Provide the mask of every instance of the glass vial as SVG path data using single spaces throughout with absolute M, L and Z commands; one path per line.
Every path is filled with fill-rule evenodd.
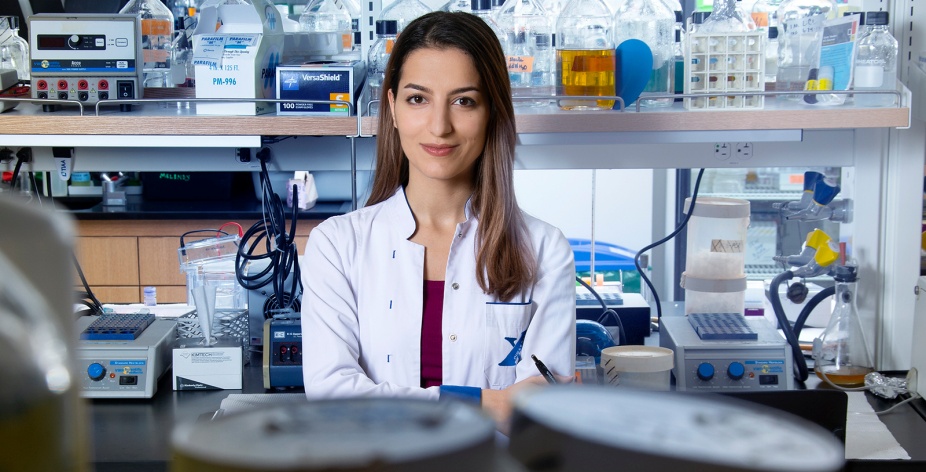
M 887 92 L 896 90 L 898 43 L 891 33 L 888 28 L 889 12 L 867 12 L 864 17 L 867 28 L 865 34 L 857 41 L 857 51 L 854 68 L 853 90 L 881 90 Z M 882 94 L 854 94 L 854 102 L 857 107 L 887 107 L 896 105 L 897 96 L 889 93 Z
M 555 54 L 552 43 L 553 28 L 554 23 L 543 7 L 539 0 L 509 0 L 496 17 L 499 29 L 506 38 L 504 46 L 515 106 L 532 106 L 536 107 L 549 105 L 551 99 L 518 100 L 517 97 L 543 95 L 550 96 L 554 94 L 553 79 L 553 68 L 555 61 Z
M 305 8 L 299 18 L 301 29 L 306 32 L 323 33 L 336 33 L 340 38 L 342 51 L 350 51 L 353 47 L 353 33 L 350 13 L 345 9 L 341 9 L 338 3 L 334 0 L 311 0 Z
M 837 6 L 833 0 L 784 0 L 778 9 L 777 13 L 779 24 L 778 51 L 778 67 L 775 90 L 780 91 L 803 91 L 811 70 L 817 67 L 819 63 L 820 44 L 824 20 L 836 18 Z M 779 95 L 779 99 L 798 101 L 802 100 L 802 94 L 789 94 Z
M 397 22 L 394 20 L 377 20 L 375 24 L 376 39 L 368 51 L 367 64 L 367 81 L 370 93 L 370 99 L 375 100 L 385 99 L 382 96 L 382 84 L 384 80 L 386 68 L 397 34 Z M 371 110 L 371 114 L 377 114 L 379 109 L 378 103 L 374 103 Z
M 873 363 L 861 326 L 856 304 L 857 278 L 857 266 L 837 266 L 834 278 L 836 282 L 835 291 L 836 305 L 827 327 L 819 338 L 815 339 L 813 348 L 814 368 L 817 376 L 839 386 L 848 387 L 855 387 L 863 385 L 865 375 L 873 371 Z
M 399 34 L 408 23 L 421 16 L 432 11 L 427 5 L 418 0 L 397 0 L 382 10 L 378 19 L 383 20 L 395 20 L 397 23 L 397 30 Z
M 674 102 L 674 98 L 647 99 L 647 95 L 666 95 L 671 93 L 670 85 L 675 61 L 674 40 L 674 33 L 676 18 L 675 13 L 661 0 L 626 0 L 619 4 L 615 14 L 612 32 L 614 44 L 618 48 L 625 40 L 634 39 L 642 41 L 650 48 L 653 58 L 653 64 L 649 79 L 640 97 L 642 107 L 668 107 Z
M 555 28 L 556 64 L 555 68 L 557 95 L 566 96 L 615 96 L 615 47 L 611 33 L 613 22 L 613 16 L 607 5 L 601 0 L 570 0 L 564 7 L 557 20 Z M 558 106 L 565 110 L 599 110 L 612 109 L 615 101 L 611 99 L 593 100 L 579 100 L 561 99 Z
M 171 46 L 174 34 L 174 18 L 172 12 L 159 0 L 130 0 L 119 12 L 123 14 L 133 14 L 139 16 L 141 20 L 142 38 L 142 46 L 144 59 L 143 72 L 144 87 L 168 87 L 173 86 L 171 71 Z
M 25 39 L 19 36 L 19 18 L 15 16 L 2 16 L 0 19 L 0 68 L 7 69 L 12 69 L 17 71 L 17 76 L 19 80 L 29 80 L 31 75 L 29 60 L 29 46 Z

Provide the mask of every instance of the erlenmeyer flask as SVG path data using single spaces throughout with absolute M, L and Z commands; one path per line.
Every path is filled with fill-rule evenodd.
M 863 385 L 865 376 L 874 370 L 871 356 L 861 326 L 856 304 L 857 276 L 857 266 L 837 266 L 834 278 L 836 282 L 835 291 L 836 305 L 829 323 L 821 336 L 813 341 L 814 369 L 818 377 L 843 387 L 855 387 Z

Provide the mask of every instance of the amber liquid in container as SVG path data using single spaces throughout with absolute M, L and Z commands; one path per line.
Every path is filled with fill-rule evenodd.
M 615 49 L 590 50 L 584 49 L 557 49 L 556 54 L 558 77 L 558 84 L 561 88 L 559 95 L 576 96 L 615 96 Z M 562 100 L 558 103 L 563 110 L 607 110 L 613 108 L 614 100 Z

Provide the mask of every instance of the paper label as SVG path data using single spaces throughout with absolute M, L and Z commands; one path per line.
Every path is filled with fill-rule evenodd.
M 507 64 L 509 73 L 531 73 L 533 69 L 534 56 L 507 56 Z
M 716 253 L 744 253 L 744 245 L 742 240 L 729 240 L 713 239 L 711 245 L 711 252 Z

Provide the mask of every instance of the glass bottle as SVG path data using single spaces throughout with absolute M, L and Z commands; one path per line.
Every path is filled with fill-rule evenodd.
M 647 95 L 666 95 L 671 93 L 670 82 L 675 59 L 674 44 L 675 14 L 662 0 L 626 0 L 618 5 L 615 13 L 612 32 L 614 45 L 618 47 L 626 40 L 635 39 L 642 41 L 650 48 L 653 58 L 653 64 L 649 79 L 641 95 L 641 106 L 650 107 L 670 107 L 675 98 L 646 99 Z
M 305 8 L 299 18 L 299 22 L 303 31 L 321 33 L 337 33 L 341 39 L 341 46 L 343 51 L 350 51 L 353 47 L 353 33 L 350 13 L 345 9 L 341 9 L 338 3 L 334 0 L 311 0 Z
M 704 33 L 717 34 L 740 33 L 749 31 L 749 27 L 738 10 L 736 0 L 718 0 L 713 3 L 711 13 L 703 21 L 697 31 Z
M 431 12 L 430 8 L 419 0 L 397 0 L 382 10 L 378 19 L 383 20 L 397 20 L 397 32 L 400 33 L 408 23 L 425 14 Z
M 554 92 L 553 83 L 553 66 L 555 62 L 555 54 L 552 44 L 553 22 L 538 0 L 509 0 L 499 12 L 496 18 L 500 30 L 506 38 L 505 49 L 513 97 L 544 95 L 552 96 Z M 514 106 L 544 106 L 550 103 L 549 99 L 541 100 L 514 100 Z
M 119 12 L 123 14 L 133 14 L 139 16 L 141 20 L 142 38 L 142 45 L 144 60 L 143 70 L 145 87 L 168 87 L 173 86 L 170 69 L 171 65 L 170 52 L 174 34 L 174 17 L 171 11 L 159 0 L 130 0 Z
M 779 30 L 777 26 L 767 26 L 767 36 L 765 64 L 765 82 L 774 84 L 776 81 L 778 64 L 778 42 Z
M 779 91 L 803 91 L 811 69 L 818 67 L 823 24 L 825 20 L 835 18 L 837 13 L 837 6 L 833 0 L 784 0 L 777 10 L 779 24 L 778 51 L 778 69 L 775 89 Z M 779 99 L 798 101 L 802 100 L 802 94 L 789 94 L 779 95 Z
M 382 100 L 382 92 L 381 88 L 385 75 L 386 68 L 397 34 L 397 22 L 394 20 L 377 20 L 375 24 L 376 35 L 376 39 L 368 51 L 367 66 L 367 82 L 369 87 L 371 100 Z M 378 114 L 379 103 L 374 103 L 371 110 L 371 114 Z
M 455 12 L 456 11 L 471 12 L 471 0 L 450 0 L 441 7 L 440 10 L 443 11 Z
M 872 360 L 861 326 L 856 303 L 857 279 L 857 266 L 836 266 L 834 278 L 836 282 L 835 289 L 836 306 L 826 328 L 820 337 L 814 340 L 813 352 L 814 362 L 814 369 L 818 377 L 827 379 L 838 386 L 855 387 L 863 385 L 865 375 L 874 370 Z
M 29 80 L 31 75 L 29 60 L 29 46 L 25 39 L 19 36 L 19 18 L 15 16 L 4 16 L 0 18 L 0 68 L 17 70 L 18 80 Z
M 68 297 L 60 296 L 55 301 L 47 298 L 57 289 L 66 294 L 67 281 L 55 275 L 41 281 L 19 269 L 13 261 L 19 258 L 12 254 L 4 253 L 0 242 L 0 327 L 0 375 L 5 381 L 0 393 L 0 470 L 29 472 L 52 471 L 84 471 L 89 469 L 87 436 L 90 430 L 85 431 L 84 403 L 78 396 L 79 380 L 73 367 L 75 363 L 72 306 Z M 54 231 L 67 227 L 64 221 L 55 221 L 56 225 L 36 221 L 34 216 L 25 217 L 23 209 L 18 209 L 13 199 L 6 199 L 11 203 L 0 211 L 12 220 L 45 231 Z M 43 251 L 43 257 L 38 258 L 45 265 L 56 257 L 69 261 L 70 254 L 60 244 L 47 244 L 47 238 L 43 237 L 43 247 L 33 243 L 31 249 Z M 53 268 L 65 272 L 68 268 L 65 262 Z M 13 229 L 13 236 L 27 233 Z
M 492 0 L 471 0 L 471 14 L 480 17 L 492 30 L 494 32 L 500 43 L 503 51 L 508 50 L 508 39 L 499 27 L 498 23 L 496 22 L 492 8 Z
M 751 16 L 757 27 L 766 29 L 770 27 L 777 27 L 778 23 L 777 10 L 780 5 L 782 0 L 758 0 L 753 5 L 751 12 Z
M 570 0 L 565 6 L 558 17 L 555 28 L 556 66 L 556 79 L 557 95 L 568 96 L 615 96 L 615 47 L 611 34 L 613 23 L 613 15 L 603 0 Z M 560 99 L 559 106 L 565 110 L 600 110 L 611 109 L 614 104 L 614 99 L 592 100 L 578 100 Z
M 857 43 L 857 52 L 854 67 L 853 90 L 882 90 L 887 92 L 896 90 L 898 43 L 888 29 L 889 12 L 866 12 L 865 17 L 867 30 Z M 854 94 L 855 105 L 859 107 L 886 107 L 895 105 L 897 97 L 889 93 L 883 94 Z

